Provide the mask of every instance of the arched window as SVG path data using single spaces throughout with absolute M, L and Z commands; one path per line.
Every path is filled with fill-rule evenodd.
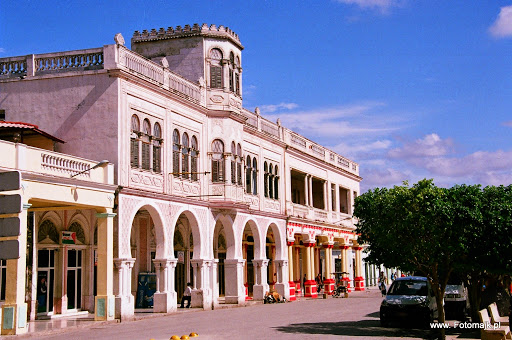
M 242 178 L 243 178 L 242 169 L 242 160 L 243 162 L 241 145 L 239 144 L 237 144 L 237 179 L 238 185 L 243 185 Z
M 247 156 L 246 161 L 246 192 L 248 193 L 252 193 L 251 186 L 252 168 L 251 166 L 252 164 L 250 156 Z
M 268 165 L 266 161 L 264 163 L 264 195 L 265 197 L 269 197 L 269 189 L 268 191 L 269 180 Z
M 191 178 L 194 182 L 198 180 L 198 173 L 197 175 L 198 169 L 198 156 L 199 152 L 198 147 L 198 143 L 197 139 L 194 135 L 191 140 L 191 169 L 192 175 L 191 173 Z
M 173 132 L 173 172 L 175 177 L 179 177 L 180 169 L 180 146 L 181 148 L 180 141 L 180 134 L 179 132 L 176 128 Z
M 253 158 L 252 173 L 252 184 L 253 194 L 256 195 L 257 193 L 257 162 L 256 158 Z
M 161 173 L 161 155 L 162 135 L 161 128 L 160 124 L 156 123 L 155 124 L 153 130 L 153 171 L 157 173 Z
M 235 92 L 235 85 L 234 81 L 235 75 L 235 60 L 233 52 L 230 52 L 229 63 L 229 87 L 231 92 Z
M 182 150 L 181 148 L 182 154 L 182 177 L 188 179 L 189 177 L 189 138 L 187 133 L 183 133 L 182 140 Z
M 221 140 L 217 139 L 212 142 L 212 170 L 211 168 L 212 176 L 212 182 L 225 182 L 224 167 L 224 156 L 223 158 L 224 150 L 224 144 Z
M 138 118 L 137 115 L 132 115 L 131 122 L 131 126 L 130 149 L 130 160 L 131 166 L 136 168 L 139 167 L 139 143 L 140 127 L 140 123 Z
M 222 75 L 222 63 L 223 55 L 220 49 L 215 48 L 210 51 L 210 88 L 223 88 Z
M 235 93 L 239 95 L 240 95 L 240 69 L 241 71 L 240 65 L 240 61 L 239 57 L 236 57 L 235 64 Z
M 232 184 L 236 184 L 236 157 L 237 159 L 236 150 L 236 145 L 234 141 L 231 144 L 231 182 Z
M 69 226 L 68 231 L 75 232 L 75 236 L 78 241 L 80 241 L 81 244 L 86 244 L 86 240 L 84 231 L 80 223 L 78 222 L 74 222 Z
M 151 147 L 150 143 L 151 137 L 151 127 L 150 123 L 148 119 L 144 119 L 143 123 L 142 146 L 142 169 L 149 170 L 150 170 L 150 157 Z
M 269 196 L 270 198 L 274 198 L 273 187 L 274 176 L 273 173 L 273 165 L 271 164 L 270 163 L 268 176 L 269 182 Z
M 276 165 L 274 169 L 274 199 L 279 199 L 279 179 L 278 166 Z

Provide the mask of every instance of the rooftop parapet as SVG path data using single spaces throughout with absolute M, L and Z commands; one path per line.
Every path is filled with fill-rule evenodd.
M 304 137 L 293 131 L 282 126 L 279 120 L 275 123 L 261 116 L 257 107 L 254 112 L 244 109 L 240 112 L 246 118 L 245 125 L 250 129 L 259 131 L 283 141 L 288 145 L 295 149 L 310 155 L 334 166 L 340 168 L 353 174 L 359 176 L 359 168 L 358 164 Z
M 139 31 L 135 31 L 131 42 L 144 42 L 160 40 L 182 38 L 194 36 L 200 36 L 220 38 L 226 38 L 230 40 L 243 50 L 243 48 L 239 36 L 228 27 L 221 25 L 217 26 L 213 24 L 209 26 L 205 22 L 201 26 L 196 23 L 191 26 L 189 25 L 172 27 L 168 27 L 167 30 L 163 28 L 147 30 Z

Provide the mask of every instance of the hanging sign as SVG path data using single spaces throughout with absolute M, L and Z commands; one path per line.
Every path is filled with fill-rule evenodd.
M 71 231 L 62 231 L 62 244 L 76 244 L 76 233 Z
M 184 251 L 179 251 L 177 252 L 178 258 L 178 263 L 184 263 Z

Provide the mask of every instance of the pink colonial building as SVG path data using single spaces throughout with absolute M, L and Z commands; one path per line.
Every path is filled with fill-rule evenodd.
M 318 293 L 315 278 L 320 277 L 327 293 L 333 290 L 337 271 L 352 289 L 363 290 L 365 285 L 361 246 L 357 241 L 352 213 L 353 202 L 360 189 L 359 165 L 354 162 L 274 122 L 244 108 L 242 98 L 242 45 L 238 35 L 226 26 L 196 25 L 136 32 L 128 49 L 121 34 L 116 35 L 114 44 L 92 49 L 5 58 L 0 58 L 0 108 L 5 120 L 32 123 L 64 143 L 56 145 L 56 151 L 89 159 L 105 159 L 114 165 L 113 240 L 109 243 L 113 275 L 99 275 L 94 250 L 95 216 L 82 220 L 94 232 L 79 245 L 64 246 L 61 238 L 42 238 L 35 246 L 40 256 L 59 256 L 50 249 L 87 249 L 71 268 L 83 270 L 81 277 L 73 276 L 74 286 L 65 285 L 70 267 L 60 265 L 55 268 L 51 300 L 36 315 L 49 315 L 96 310 L 97 319 L 132 318 L 135 308 L 153 308 L 155 312 L 173 313 L 188 281 L 192 283 L 192 307 L 208 308 L 220 303 L 242 304 L 249 299 L 263 299 L 268 290 L 274 290 L 292 301 L 299 295 L 316 297 Z M 49 222 L 60 234 L 71 226 L 61 211 L 52 212 L 35 210 L 36 233 L 43 228 L 50 231 Z M 72 292 L 76 308 L 52 308 Z M 98 294 L 106 297 L 100 307 L 94 297 Z M 115 312 L 98 315 L 98 309 Z

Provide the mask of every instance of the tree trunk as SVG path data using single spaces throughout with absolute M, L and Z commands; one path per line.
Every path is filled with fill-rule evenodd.
M 444 323 L 445 321 L 444 299 L 444 289 L 441 293 L 441 289 L 436 289 L 434 292 L 436 300 L 438 311 L 438 322 L 440 323 Z M 446 338 L 446 333 L 444 327 L 440 327 L 440 339 L 445 340 Z
M 470 314 L 472 322 L 476 322 L 476 323 L 480 322 L 478 312 L 480 308 L 482 293 L 482 280 L 477 277 L 474 278 L 472 277 L 469 282 L 468 293 L 468 297 L 470 301 Z

